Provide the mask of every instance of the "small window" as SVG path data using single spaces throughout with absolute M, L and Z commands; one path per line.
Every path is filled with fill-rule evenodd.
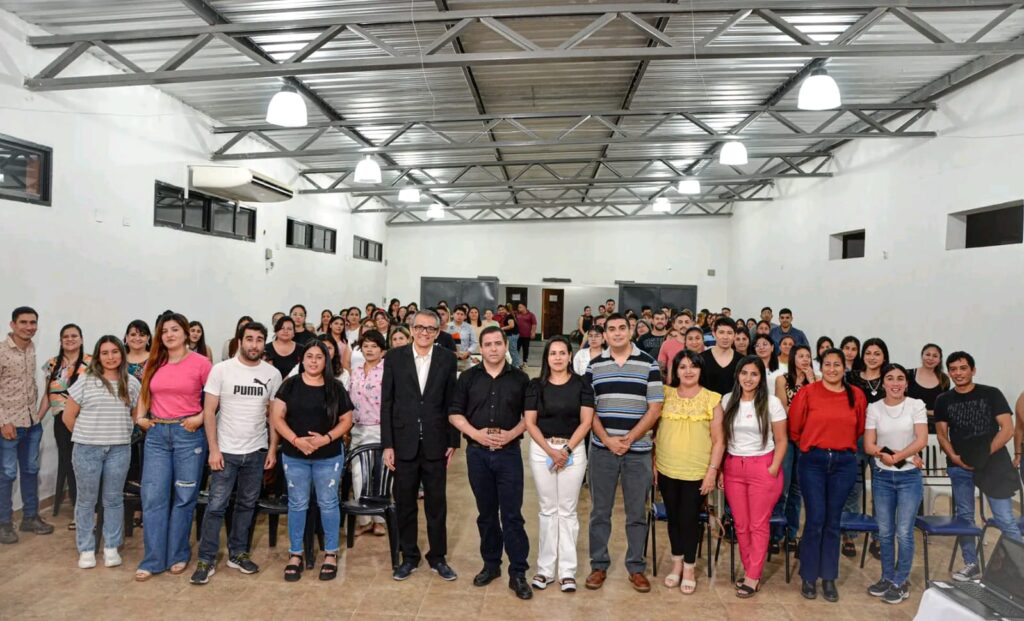
M 986 207 L 950 214 L 947 223 L 947 249 L 976 248 L 1024 243 L 1024 201 L 1014 201 Z
M 865 230 L 858 230 L 834 234 L 830 236 L 829 255 L 830 260 L 835 260 L 861 258 L 865 256 Z
M 290 247 L 306 249 L 333 254 L 336 253 L 336 231 L 319 225 L 288 219 L 286 239 L 286 245 Z
M 381 243 L 355 236 L 353 238 L 353 258 L 362 259 L 378 262 L 382 262 L 383 247 Z
M 52 156 L 52 149 L 0 134 L 0 198 L 49 206 L 51 202 Z
M 182 189 L 175 186 L 157 181 L 155 185 L 155 203 L 154 224 L 194 232 L 249 241 L 255 241 L 255 210 L 240 206 L 235 203 L 194 191 L 186 198 Z
M 219 199 L 214 199 L 210 201 L 211 208 L 212 230 L 218 233 L 234 234 L 235 208 L 235 204 Z

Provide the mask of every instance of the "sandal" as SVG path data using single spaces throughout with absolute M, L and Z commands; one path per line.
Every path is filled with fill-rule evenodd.
M 76 525 L 75 521 L 71 521 L 67 526 L 67 530 L 71 531 L 75 531 L 76 529 Z
M 142 569 L 138 569 L 135 573 L 134 578 L 136 582 L 144 582 L 148 580 L 153 577 L 153 573 Z
M 679 586 L 681 578 L 681 574 L 673 572 L 667 575 L 664 580 L 664 585 L 668 588 L 675 588 Z M 683 557 L 681 556 L 672 556 L 673 563 L 682 561 Z
M 325 553 L 325 558 L 319 573 L 319 580 L 324 581 L 329 581 L 336 578 L 338 571 L 337 559 L 338 557 L 337 553 Z M 333 563 L 328 563 L 327 559 L 333 557 L 334 561 Z
M 694 593 L 698 584 L 695 579 L 691 579 L 681 578 L 679 590 L 685 595 L 689 595 Z M 696 577 L 695 564 L 688 564 L 684 563 L 684 573 L 688 567 L 693 570 L 695 578 Z
M 751 587 L 745 583 L 737 586 L 736 597 L 742 599 L 747 599 L 752 597 L 761 590 L 761 582 L 759 581 L 756 587 Z
M 184 573 L 187 567 L 187 562 L 181 562 L 173 564 L 168 571 L 173 575 L 179 575 Z
M 289 563 L 284 568 L 284 577 L 287 582 L 295 582 L 301 579 L 304 566 L 302 554 L 292 554 L 289 559 Z M 298 559 L 298 563 L 291 562 L 292 559 Z
M 384 524 L 378 522 L 373 524 L 372 531 L 374 536 L 384 536 L 387 534 L 386 529 Z

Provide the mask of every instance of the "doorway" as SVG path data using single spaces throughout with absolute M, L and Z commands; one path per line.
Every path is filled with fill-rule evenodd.
M 514 311 L 517 307 L 517 305 L 521 303 L 525 305 L 529 308 L 528 297 L 528 289 L 525 287 L 514 287 L 508 286 L 507 285 L 505 303 L 512 303 Z
M 547 339 L 555 335 L 559 335 L 563 334 L 563 322 L 565 294 L 563 289 L 542 289 L 542 330 L 543 338 Z

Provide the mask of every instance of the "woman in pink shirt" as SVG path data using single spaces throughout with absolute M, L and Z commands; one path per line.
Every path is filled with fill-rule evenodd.
M 363 363 L 352 368 L 349 394 L 354 406 L 354 414 L 351 438 L 350 451 L 360 446 L 381 442 L 380 420 L 383 367 L 382 361 L 386 346 L 385 337 L 377 330 L 368 330 L 361 336 L 361 349 L 364 359 Z M 371 520 L 370 516 L 358 516 L 358 526 L 355 531 L 356 536 L 372 531 L 375 536 L 382 536 L 387 533 L 383 517 L 375 516 Z M 354 496 L 358 500 L 363 478 L 363 470 L 353 463 L 352 482 Z

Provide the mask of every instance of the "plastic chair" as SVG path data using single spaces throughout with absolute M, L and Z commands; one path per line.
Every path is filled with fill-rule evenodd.
M 924 512 L 928 515 L 933 515 L 935 510 L 934 503 L 939 497 L 947 497 L 952 499 L 952 487 L 947 474 L 945 457 L 935 434 L 929 434 L 927 444 L 922 453 L 924 464 L 922 471 L 924 486 Z
M 857 484 L 861 485 L 862 512 L 858 513 L 844 512 L 841 517 L 841 522 L 840 526 L 841 532 L 849 532 L 864 533 L 864 541 L 860 563 L 860 567 L 864 568 L 871 533 L 878 533 L 878 524 L 874 517 L 867 513 L 867 484 L 866 465 L 862 465 L 859 469 Z
M 385 519 L 391 558 L 393 569 L 398 567 L 397 509 L 391 494 L 393 479 L 391 471 L 383 464 L 383 447 L 379 442 L 360 446 L 348 453 L 345 462 L 345 480 L 350 482 L 353 468 L 358 467 L 362 474 L 358 498 L 347 499 L 349 485 L 343 484 L 340 493 L 341 514 L 346 517 L 346 548 L 354 547 L 356 516 L 379 516 Z

